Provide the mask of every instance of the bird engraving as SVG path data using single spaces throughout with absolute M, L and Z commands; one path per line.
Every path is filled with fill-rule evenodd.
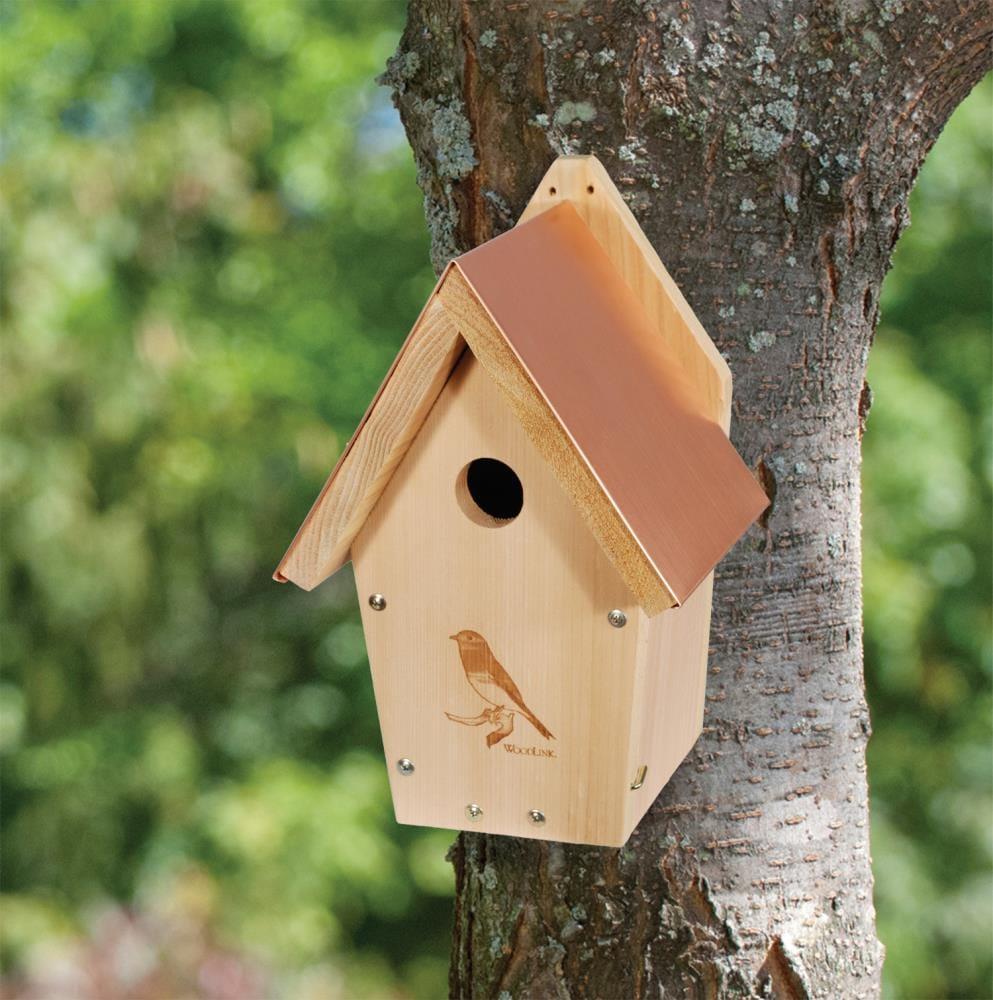
M 444 712 L 451 721 L 470 726 L 490 725 L 495 727 L 486 736 L 487 747 L 493 747 L 513 731 L 513 721 L 516 713 L 522 714 L 545 739 L 555 739 L 552 734 L 527 706 L 520 691 L 507 671 L 495 657 L 486 640 L 480 633 L 472 630 L 463 630 L 448 638 L 457 641 L 459 654 L 468 683 L 488 705 L 477 717 L 464 717 Z

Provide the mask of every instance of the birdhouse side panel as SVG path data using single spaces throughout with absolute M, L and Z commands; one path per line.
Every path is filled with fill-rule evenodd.
M 637 606 L 576 510 L 478 362 L 466 352 L 354 544 L 353 558 L 396 815 L 400 822 L 574 842 L 615 845 L 624 841 L 633 686 L 638 653 Z M 617 629 L 607 619 L 615 609 L 630 623 Z
M 640 653 L 634 687 L 634 717 L 631 732 L 630 769 L 640 777 L 640 785 L 627 800 L 627 828 L 632 831 L 669 779 L 692 749 L 702 730 L 707 673 L 713 577 L 710 573 L 683 605 L 650 619 L 642 614 L 639 619 Z

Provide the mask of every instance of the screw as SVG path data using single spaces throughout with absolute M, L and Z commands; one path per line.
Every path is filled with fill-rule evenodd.
M 529 821 L 534 825 L 539 826 L 545 824 L 545 817 L 544 813 L 536 809 L 531 809 L 528 814 Z
M 478 820 L 483 814 L 482 809 L 475 803 L 468 804 L 465 809 L 465 813 L 468 819 L 472 821 Z
M 617 609 L 613 609 L 608 613 L 607 618 L 610 625 L 616 628 L 623 628 L 627 622 L 627 616 L 624 611 Z
M 384 610 L 387 606 L 387 602 L 384 596 L 378 593 L 374 593 L 369 597 L 368 602 L 370 606 L 373 610 L 380 611 Z
M 400 773 L 405 776 L 408 776 L 414 773 L 415 767 L 412 761 L 406 758 L 402 758 L 397 761 L 397 768 Z

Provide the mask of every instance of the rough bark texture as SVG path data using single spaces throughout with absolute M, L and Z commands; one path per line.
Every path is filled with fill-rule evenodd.
M 865 765 L 869 723 L 863 688 L 860 587 L 859 440 L 870 397 L 863 374 L 876 320 L 879 288 L 907 214 L 907 197 L 917 170 L 947 118 L 988 66 L 989 7 L 978 0 L 765 0 L 526 2 L 411 0 L 407 30 L 386 74 L 415 152 L 437 265 L 512 225 L 550 161 L 561 152 L 593 152 L 602 160 L 735 374 L 733 440 L 774 501 L 771 510 L 720 566 L 716 585 L 705 730 L 696 747 L 623 850 L 594 849 L 463 833 L 453 849 L 458 888 L 450 991 L 457 997 L 860 997 L 877 995 L 882 954 L 874 930 Z

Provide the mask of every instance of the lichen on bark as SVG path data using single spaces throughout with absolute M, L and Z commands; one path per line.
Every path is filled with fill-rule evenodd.
M 457 885 L 451 992 L 458 997 L 868 997 L 878 995 L 881 954 L 873 923 L 865 749 L 870 730 L 862 679 L 859 511 L 859 441 L 870 397 L 863 375 L 878 312 L 878 290 L 906 218 L 907 197 L 917 170 L 947 117 L 987 67 L 991 31 L 989 9 L 977 0 L 737 2 L 653 0 L 515 2 L 412 0 L 404 37 L 386 72 L 416 157 L 436 266 L 513 225 L 551 159 L 564 152 L 597 154 L 735 374 L 732 440 L 775 502 L 721 566 L 716 580 L 704 733 L 623 850 L 616 851 L 463 833 L 453 849 Z

